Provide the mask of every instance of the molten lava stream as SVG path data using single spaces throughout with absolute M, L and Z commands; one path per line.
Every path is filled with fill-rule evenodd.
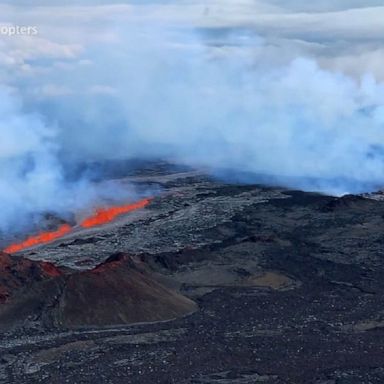
M 146 207 L 150 203 L 150 199 L 145 199 L 135 203 L 122 206 L 107 208 L 102 208 L 98 209 L 94 215 L 84 220 L 80 225 L 85 228 L 88 228 L 101 225 L 106 224 L 114 220 L 117 216 L 128 213 L 132 211 L 140 209 Z
M 60 238 L 71 231 L 72 227 L 66 224 L 64 224 L 58 228 L 58 230 L 51 232 L 44 232 L 39 234 L 35 236 L 31 236 L 24 241 L 18 244 L 11 245 L 4 250 L 5 253 L 15 253 L 27 248 L 29 248 L 36 245 L 45 244 Z
M 114 220 L 117 216 L 146 207 L 150 202 L 152 200 L 147 198 L 131 204 L 108 208 L 99 208 L 94 215 L 84 220 L 80 224 L 83 228 L 88 228 L 106 224 Z M 66 224 L 59 227 L 58 230 L 51 232 L 44 232 L 35 236 L 31 236 L 21 243 L 9 245 L 4 251 L 6 253 L 12 254 L 34 246 L 48 243 L 58 239 L 73 231 L 73 227 Z

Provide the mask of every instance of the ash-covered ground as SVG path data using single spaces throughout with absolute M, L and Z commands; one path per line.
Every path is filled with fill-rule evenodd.
M 254 185 L 231 185 L 216 181 L 195 171 L 159 172 L 155 170 L 121 180 L 145 186 L 151 185 L 162 191 L 147 208 L 122 217 L 105 227 L 79 231 L 52 244 L 30 250 L 9 260 L 4 254 L 1 281 L 4 299 L 0 307 L 0 383 L 53 383 L 228 384 L 272 383 L 277 384 L 363 384 L 384 382 L 384 201 L 370 197 L 348 196 L 340 198 Z

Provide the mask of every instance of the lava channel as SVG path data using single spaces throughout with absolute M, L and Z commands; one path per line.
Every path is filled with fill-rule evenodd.
M 85 228 L 88 228 L 101 225 L 106 224 L 114 220 L 118 216 L 146 207 L 150 203 L 150 199 L 145 199 L 135 203 L 122 206 L 107 208 L 102 208 L 98 209 L 94 215 L 82 221 L 80 225 Z
M 50 242 L 60 238 L 72 231 L 72 226 L 65 224 L 61 226 L 55 231 L 51 232 L 43 232 L 37 235 L 29 237 L 24 241 L 20 243 L 11 245 L 4 249 L 4 252 L 9 254 L 18 252 L 24 249 L 32 247 L 37 245 L 49 243 Z
M 147 198 L 131 204 L 114 207 L 97 209 L 95 214 L 87 218 L 80 223 L 80 226 L 84 228 L 89 228 L 106 224 L 113 221 L 116 217 L 145 207 L 150 203 L 151 199 Z M 13 244 L 7 247 L 3 252 L 10 254 L 19 252 L 25 249 L 35 246 L 49 243 L 53 241 L 61 238 L 69 233 L 73 232 L 74 228 L 67 224 L 64 224 L 55 231 L 49 232 L 43 232 L 34 236 L 27 237 L 27 239 L 20 243 Z

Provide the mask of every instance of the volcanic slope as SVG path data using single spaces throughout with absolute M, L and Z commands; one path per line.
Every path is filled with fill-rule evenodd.
M 112 283 L 115 294 L 99 301 L 114 312 L 121 310 L 119 298 L 129 296 L 128 289 L 136 289 L 148 279 L 163 292 L 160 296 L 180 312 L 167 311 L 168 320 L 130 325 L 119 324 L 122 318 L 110 312 L 103 322 L 98 322 L 91 307 L 98 304 L 98 295 L 80 298 L 82 310 L 77 316 L 78 322 L 72 323 L 73 311 L 60 306 L 61 315 L 42 321 L 45 311 L 37 311 L 34 318 L 30 313 L 20 325 L 14 318 L 14 327 L 3 332 L 0 344 L 0 383 L 91 383 L 190 384 L 195 383 L 240 384 L 263 383 L 286 384 L 363 384 L 384 382 L 384 233 L 384 202 L 369 196 L 347 196 L 339 198 L 253 185 L 227 185 L 194 173 L 156 175 L 155 169 L 152 175 L 137 176 L 134 182 L 159 184 L 163 191 L 149 206 L 106 227 L 96 228 L 19 255 L 36 260 L 48 260 L 66 276 L 70 267 L 74 293 L 81 288 L 95 271 L 116 265 L 135 278 L 123 289 Z M 38 268 L 37 277 L 50 282 L 63 280 L 63 275 L 50 277 Z M 97 286 L 103 289 L 112 282 L 106 278 Z M 137 278 L 141 273 L 145 278 L 140 283 Z M 110 274 L 115 279 L 119 271 Z M 144 319 L 148 312 L 143 308 Z
M 5 330 L 23 328 L 75 328 L 91 326 L 106 326 L 167 320 L 190 313 L 196 310 L 196 306 L 193 301 L 175 292 L 168 289 L 153 278 L 144 264 L 125 254 L 119 254 L 113 255 L 100 265 L 88 271 L 80 272 L 57 268 L 50 263 L 40 262 L 14 257 L 4 254 L 0 254 L 0 263 L 1 271 L 0 289 L 2 301 L 0 308 L 0 329 Z

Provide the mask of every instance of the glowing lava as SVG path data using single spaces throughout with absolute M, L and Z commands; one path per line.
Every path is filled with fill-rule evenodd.
M 114 220 L 117 216 L 128 213 L 135 210 L 143 208 L 150 203 L 150 199 L 145 199 L 138 202 L 131 204 L 122 206 L 107 208 L 102 208 L 97 210 L 96 214 L 84 220 L 80 225 L 83 227 L 88 228 L 105 224 L 110 222 Z
M 144 199 L 134 203 L 126 205 L 108 208 L 99 208 L 94 215 L 87 218 L 79 224 L 83 227 L 88 228 L 93 227 L 109 223 L 119 216 L 145 207 L 150 203 L 151 199 Z M 49 232 L 44 232 L 34 236 L 31 236 L 21 243 L 9 245 L 3 252 L 10 254 L 15 253 L 34 246 L 48 243 L 58 239 L 73 231 L 74 228 L 67 224 L 64 224 L 55 231 Z
M 11 245 L 4 250 L 5 253 L 15 253 L 27 248 L 37 245 L 41 244 L 45 244 L 62 237 L 63 236 L 71 231 L 72 227 L 66 224 L 60 226 L 56 231 L 50 232 L 44 232 L 39 234 L 35 236 L 31 236 L 21 243 Z

